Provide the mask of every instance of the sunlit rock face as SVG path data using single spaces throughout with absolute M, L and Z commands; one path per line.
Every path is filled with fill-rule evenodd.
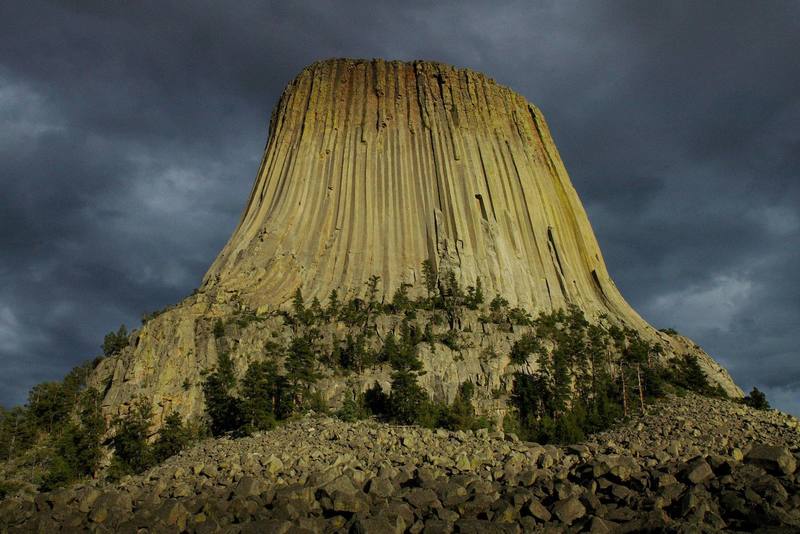
M 144 324 L 121 354 L 101 362 L 92 381 L 105 392 L 104 407 L 109 417 L 126 410 L 131 401 L 142 395 L 154 401 L 158 423 L 172 410 L 188 417 L 203 415 L 202 381 L 222 350 L 230 355 L 241 374 L 250 362 L 264 357 L 264 345 L 275 340 L 287 341 L 292 331 L 272 312 L 287 308 L 298 287 L 308 303 L 315 297 L 324 304 L 334 288 L 342 300 L 364 295 L 370 275 L 380 276 L 378 293 L 388 299 L 403 282 L 422 292 L 422 263 L 429 260 L 439 272 L 452 272 L 463 288 L 481 281 L 487 300 L 498 294 L 533 314 L 576 305 L 591 319 L 632 327 L 648 340 L 663 344 L 665 357 L 694 353 L 711 380 L 734 396 L 743 396 L 727 372 L 689 339 L 656 331 L 628 305 L 610 278 L 586 213 L 569 179 L 541 112 L 519 95 L 482 74 L 437 63 L 338 59 L 316 63 L 303 70 L 286 88 L 274 110 L 266 150 L 251 193 L 238 227 L 207 273 L 197 293 Z M 502 329 L 480 321 L 479 312 L 467 311 L 460 324 L 462 350 L 419 345 L 425 373 L 419 382 L 436 400 L 452 401 L 460 383 L 469 380 L 476 386 L 475 404 L 478 411 L 501 421 L 506 403 L 494 393 L 509 389 L 518 366 L 509 364 L 508 352 L 525 328 Z M 317 386 L 332 405 L 353 387 L 364 389 L 377 382 L 389 387 L 390 369 L 376 368 L 346 379 L 331 372 Z M 378 341 L 398 326 L 398 317 L 384 316 L 376 323 Z M 325 343 L 342 336 L 342 325 L 331 324 L 319 334 Z M 233 319 L 244 310 L 259 317 L 257 322 L 237 326 Z M 220 318 L 229 326 L 223 339 L 213 335 L 213 325 Z
M 307 66 L 286 89 L 273 113 L 268 144 L 249 201 L 236 231 L 205 277 L 204 286 L 235 292 L 251 306 L 275 308 L 285 304 L 299 286 L 307 298 L 317 297 L 323 302 L 332 289 L 362 294 L 369 276 L 377 274 L 386 295 L 403 283 L 419 283 L 423 260 L 430 260 L 440 269 L 453 270 L 463 286 L 475 284 L 479 277 L 488 295 L 501 294 L 512 303 L 534 311 L 556 309 L 573 302 L 593 317 L 605 312 L 640 328 L 644 323 L 625 301 L 611 280 L 585 212 L 567 174 L 541 112 L 520 95 L 477 72 L 429 62 L 395 62 L 338 59 Z

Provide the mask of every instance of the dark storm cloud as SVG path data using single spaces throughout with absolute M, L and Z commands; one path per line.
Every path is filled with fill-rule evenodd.
M 236 224 L 263 150 L 270 110 L 287 81 L 312 60 L 336 56 L 434 59 L 482 70 L 542 107 L 590 217 L 615 280 L 631 303 L 657 326 L 673 326 L 691 336 L 728 366 L 740 385 L 765 387 L 777 405 L 800 414 L 800 362 L 796 332 L 800 319 L 800 135 L 800 69 L 797 64 L 799 7 L 794 3 L 513 2 L 509 3 L 405 2 L 397 6 L 380 2 L 30 2 L 0 6 L 0 331 L 0 403 L 20 403 L 33 382 L 60 377 L 71 366 L 98 353 L 103 334 L 123 322 L 135 327 L 142 312 L 162 307 L 192 291 Z

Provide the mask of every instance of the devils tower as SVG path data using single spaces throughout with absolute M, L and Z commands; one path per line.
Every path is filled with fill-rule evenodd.
M 131 337 L 131 346 L 100 364 L 92 380 L 104 393 L 103 407 L 109 417 L 122 412 L 141 394 L 153 400 L 158 417 L 175 410 L 186 417 L 204 414 L 203 378 L 223 353 L 231 357 L 240 375 L 251 361 L 263 358 L 265 345 L 292 336 L 280 318 L 299 289 L 307 302 L 325 303 L 334 289 L 343 299 L 365 297 L 371 276 L 378 283 L 372 289 L 387 302 L 399 288 L 422 293 L 423 261 L 439 273 L 450 273 L 461 287 L 481 285 L 488 299 L 497 296 L 533 315 L 574 306 L 590 318 L 638 331 L 643 338 L 664 347 L 663 357 L 694 353 L 709 379 L 734 397 L 743 395 L 726 372 L 689 339 L 657 331 L 643 320 L 624 299 L 610 277 L 584 209 L 569 178 L 541 112 L 521 96 L 480 73 L 433 62 L 335 59 L 311 64 L 289 83 L 273 111 L 265 153 L 240 222 L 193 296 L 150 319 Z M 516 367 L 506 356 L 521 330 L 499 328 L 481 320 L 480 313 L 466 313 L 458 333 L 463 339 L 458 347 L 419 343 L 425 372 L 420 382 L 431 395 L 450 402 L 463 381 L 475 383 L 478 410 L 502 419 L 506 404 L 498 393 L 509 389 Z M 346 380 L 334 372 L 316 386 L 324 398 L 335 403 L 351 387 L 364 389 L 376 382 L 388 387 L 388 371 L 373 368 Z M 399 321 L 383 316 L 371 328 L 380 340 L 398 328 Z M 333 353 L 344 334 L 340 323 L 321 333 Z
M 370 275 L 380 275 L 383 293 L 390 294 L 401 284 L 420 281 L 420 263 L 430 259 L 437 268 L 453 269 L 463 284 L 473 284 L 480 278 L 486 291 L 532 310 L 551 310 L 575 303 L 591 316 L 606 313 L 642 328 L 645 324 L 620 295 L 609 276 L 585 212 L 567 174 L 542 113 L 521 96 L 480 73 L 431 62 L 332 60 L 309 65 L 289 84 L 273 112 L 268 144 L 246 207 L 236 231 L 205 276 L 204 288 L 235 292 L 254 307 L 277 307 L 287 302 L 299 286 L 307 297 L 324 300 L 332 289 L 362 292 Z

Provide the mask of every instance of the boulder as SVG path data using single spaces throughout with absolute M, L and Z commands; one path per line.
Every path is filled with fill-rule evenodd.
M 761 466 L 771 472 L 786 475 L 790 475 L 794 473 L 797 466 L 797 462 L 793 454 L 787 448 L 778 446 L 772 446 L 760 444 L 756 444 L 751 447 L 744 460 L 749 463 Z

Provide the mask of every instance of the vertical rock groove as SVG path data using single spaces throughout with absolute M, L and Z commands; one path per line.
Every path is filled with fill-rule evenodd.
M 419 281 L 422 261 L 431 259 L 439 269 L 452 269 L 463 286 L 474 284 L 479 277 L 488 295 L 501 294 L 511 302 L 537 312 L 576 303 L 591 317 L 605 313 L 638 328 L 646 325 L 612 284 L 585 212 L 567 174 L 541 112 L 521 96 L 480 73 L 432 62 L 335 59 L 309 65 L 286 87 L 272 115 L 268 142 L 249 200 L 236 230 L 204 278 L 204 289 L 235 293 L 251 307 L 284 307 L 299 286 L 306 297 L 324 300 L 332 289 L 362 295 L 369 275 L 380 275 L 383 292 L 390 293 L 402 283 Z

